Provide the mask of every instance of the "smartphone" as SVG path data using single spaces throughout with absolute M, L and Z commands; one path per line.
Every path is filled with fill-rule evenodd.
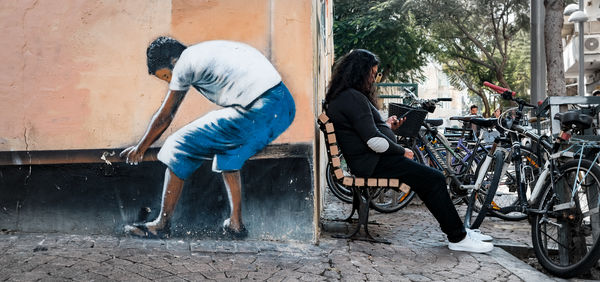
M 412 109 L 409 110 L 403 114 L 399 117 L 396 118 L 399 120 L 407 116 L 407 114 L 408 114 L 414 110 Z
M 409 110 L 403 114 L 399 117 L 396 118 L 401 119 L 407 116 L 407 114 L 408 114 L 414 110 L 412 109 Z

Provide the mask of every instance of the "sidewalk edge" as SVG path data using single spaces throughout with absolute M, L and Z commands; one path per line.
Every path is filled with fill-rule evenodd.
M 525 281 L 545 281 L 554 280 L 554 279 L 546 275 L 512 255 L 506 251 L 499 247 L 495 247 L 493 251 L 490 253 L 496 262 L 521 279 Z

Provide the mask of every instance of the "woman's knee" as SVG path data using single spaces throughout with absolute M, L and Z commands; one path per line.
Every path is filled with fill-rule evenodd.
M 433 183 L 441 182 L 445 182 L 445 177 L 442 171 L 426 166 L 422 166 L 423 171 L 422 175 L 423 179 L 426 179 L 428 183 L 429 182 L 435 182 Z
M 440 171 L 438 170 L 434 170 L 431 177 L 432 180 L 437 182 L 441 182 L 445 184 L 446 182 L 446 178 L 444 174 Z

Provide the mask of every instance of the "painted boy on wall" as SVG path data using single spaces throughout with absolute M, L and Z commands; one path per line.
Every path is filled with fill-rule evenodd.
M 167 232 L 166 228 L 181 194 L 184 182 L 207 159 L 213 158 L 213 170 L 222 174 L 228 194 L 231 211 L 230 217 L 223 222 L 223 231 L 235 238 L 247 237 L 247 231 L 242 221 L 241 208 L 241 183 L 240 170 L 246 160 L 261 150 L 289 127 L 295 117 L 295 105 L 291 94 L 281 80 L 281 76 L 269 61 L 256 49 L 243 43 L 227 41 L 208 41 L 187 47 L 176 40 L 168 37 L 159 37 L 150 44 L 147 50 L 147 63 L 149 73 L 169 83 L 169 89 L 159 109 L 153 116 L 144 135 L 137 144 L 125 149 L 120 155 L 130 164 L 136 164 L 142 160 L 145 152 L 162 134 L 169 126 L 189 88 L 193 87 L 209 100 L 223 108 L 208 113 L 183 127 L 167 138 L 158 155 L 158 159 L 167 165 L 160 213 L 156 219 L 150 222 L 126 225 L 125 233 L 142 237 L 155 237 Z

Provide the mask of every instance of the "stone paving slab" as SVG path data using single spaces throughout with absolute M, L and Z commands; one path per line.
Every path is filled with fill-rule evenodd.
M 318 245 L 309 244 L 247 241 L 186 241 L 142 240 L 128 238 L 92 237 L 65 235 L 61 239 L 60 235 L 16 234 L 12 235 L 0 235 L 0 242 L 13 248 L 3 248 L 0 255 L 4 266 L 0 270 L 0 280 L 5 281 L 73 280 L 80 281 L 98 280 L 103 281 L 189 281 L 208 280 L 315 281 L 418 281 L 463 280 L 467 278 L 471 281 L 512 281 L 529 280 L 527 275 L 511 271 L 513 261 L 499 248 L 488 254 L 474 254 L 455 252 L 448 249 L 445 243 L 436 238 L 419 240 L 414 239 L 398 240 L 390 245 L 335 239 L 324 236 Z M 95 242 L 115 242 L 119 244 L 96 244 Z M 497 257 L 502 257 L 510 262 L 498 261 Z M 545 279 L 544 274 L 534 273 Z M 169 248 L 173 244 L 177 248 Z
M 325 238 L 317 245 L 292 243 L 290 247 L 280 243 L 273 243 L 266 251 L 255 248 L 255 252 L 233 253 L 227 249 L 210 249 L 228 243 L 219 241 L 189 242 L 190 247 L 187 253 L 175 252 L 166 248 L 153 248 L 167 243 L 161 240 L 132 240 L 124 238 L 120 247 L 91 247 L 87 244 L 72 245 L 50 240 L 43 243 L 45 250 L 35 251 L 39 237 L 32 239 L 30 234 L 0 235 L 0 241 L 16 241 L 17 248 L 3 250 L 1 257 L 13 259 L 0 269 L 0 278 L 4 281 L 73 280 L 182 281 L 215 280 L 322 281 L 340 280 L 375 281 L 409 281 L 462 280 L 467 278 L 471 281 L 512 281 L 529 280 L 527 275 L 509 270 L 515 265 L 501 263 L 496 258 L 506 256 L 500 248 L 489 254 L 474 254 L 451 252 L 443 243 L 425 247 L 407 245 L 384 245 Z M 268 242 L 235 242 L 240 245 L 269 244 Z M 111 238 L 97 237 L 102 240 Z M 534 273 L 545 279 L 542 274 Z M 508 262 L 513 263 L 508 255 Z M 87 238 L 77 238 L 83 241 Z
M 348 212 L 349 206 L 335 201 L 327 201 L 322 221 L 323 233 L 318 244 L 260 241 L 178 240 L 144 240 L 124 237 L 67 235 L 59 234 L 0 234 L 0 281 L 202 281 L 206 280 L 225 281 L 255 280 L 262 281 L 543 281 L 560 280 L 541 273 L 500 248 L 495 248 L 490 254 L 476 254 L 450 251 L 447 247 L 447 242 L 432 217 L 422 205 L 411 205 L 395 214 L 380 214 L 372 212 L 370 229 L 372 233 L 391 241 L 390 245 L 331 238 L 331 234 L 348 232 L 353 225 L 332 220 L 341 217 Z M 526 245 L 529 241 L 528 229 L 523 224 L 502 222 L 492 219 L 485 222 L 481 229 L 501 241 L 509 243 Z

